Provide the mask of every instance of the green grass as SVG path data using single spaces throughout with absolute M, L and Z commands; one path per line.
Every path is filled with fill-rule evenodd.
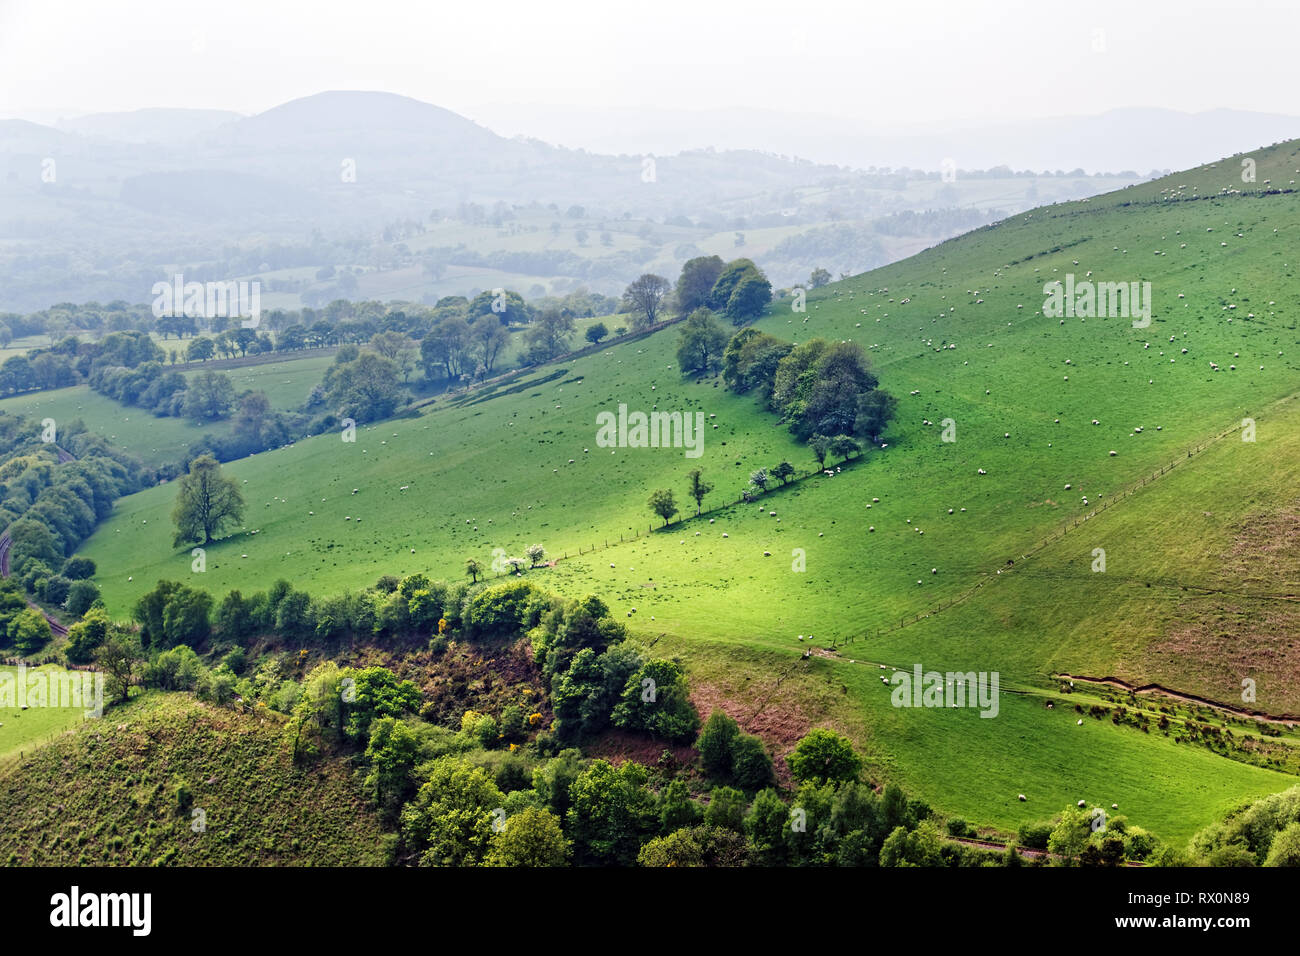
M 1016 793 L 1030 791 L 1035 813 L 1084 798 L 1116 802 L 1138 822 L 1169 835 L 1187 835 L 1232 803 L 1295 781 L 1125 728 L 1081 728 L 1009 701 L 998 720 L 889 707 L 877 679 L 846 659 L 1000 671 L 1005 688 L 1034 690 L 1060 669 L 1113 674 L 1224 698 L 1257 668 L 1277 709 L 1294 707 L 1296 691 L 1276 685 L 1297 659 L 1276 607 L 1248 595 L 1242 657 L 1179 654 L 1178 620 L 1196 621 L 1199 604 L 1176 587 L 1146 588 L 1147 578 L 1214 586 L 1240 582 L 1226 558 L 1252 521 L 1272 520 L 1295 502 L 1295 413 L 1279 401 L 1300 388 L 1300 287 L 1295 280 L 1300 194 L 1237 195 L 1239 163 L 1228 160 L 1088 201 L 1041 208 L 817 292 L 803 315 L 778 306 L 759 326 L 785 339 L 853 338 L 869 349 L 883 385 L 901 400 L 887 443 L 833 477 L 819 477 L 651 534 L 645 500 L 654 487 L 672 487 L 686 511 L 685 472 L 698 465 L 717 486 L 706 506 L 734 499 L 754 468 L 787 459 L 807 470 L 812 458 L 750 398 L 726 393 L 717 379 L 684 380 L 675 367 L 676 330 L 618 346 L 527 377 L 533 385 L 473 406 L 437 402 L 422 416 L 361 429 L 354 445 L 326 435 L 228 466 L 250 504 L 243 527 L 209 549 L 203 587 L 257 589 L 282 576 L 320 593 L 364 586 L 383 573 L 460 577 L 466 556 L 488 561 L 495 547 L 515 555 L 534 540 L 567 559 L 532 579 L 572 594 L 596 590 L 638 631 L 690 649 L 694 674 L 733 649 L 765 653 L 774 673 L 807 644 L 856 639 L 832 667 L 858 736 L 881 768 L 942 809 L 1001 827 L 1023 817 Z M 170 549 L 171 487 L 125 498 L 83 550 L 98 562 L 106 602 L 120 615 L 160 577 L 191 580 L 189 551 Z M 1152 282 L 1154 322 L 1139 330 L 1127 318 L 1049 319 L 1041 315 L 1044 282 L 1091 271 L 1095 281 Z M 623 403 L 636 410 L 701 411 L 707 420 L 703 457 L 691 461 L 676 449 L 598 449 L 594 416 Z M 1255 153 L 1261 189 L 1296 178 L 1300 151 L 1293 142 Z M 1175 471 L 1038 551 L 1044 541 L 1177 459 Z M 1227 440 L 1189 460 L 1186 453 L 1248 416 L 1260 422 L 1256 444 Z M 964 603 L 901 629 L 891 627 L 975 591 Z M 1106 546 L 1111 560 L 1107 575 L 1091 575 L 1092 548 Z M 957 442 L 940 441 L 941 421 L 955 419 Z M 1284 578 L 1289 566 L 1278 557 L 1265 579 Z M 806 572 L 792 571 L 793 549 L 806 553 Z M 609 541 L 616 546 L 579 557 L 574 552 Z
M 18 696 L 19 671 L 17 667 L 0 664 L 0 681 L 4 681 L 3 687 L 12 689 L 12 696 L 5 695 L 0 702 L 0 760 L 40 746 L 80 724 L 86 717 L 86 712 L 94 706 L 92 701 L 83 706 L 55 706 L 69 701 L 63 699 L 53 700 L 44 689 L 44 699 L 28 695 L 24 689 L 22 698 Z M 46 690 L 49 686 L 49 678 L 43 675 L 67 673 L 61 668 L 48 665 L 38 668 L 26 668 L 23 672 L 24 688 L 30 688 L 29 678 L 40 674 L 39 685 Z M 21 705 L 24 701 L 29 705 L 24 710 Z
M 52 417 L 58 430 L 79 417 L 90 430 L 148 463 L 154 465 L 183 460 L 190 445 L 207 434 L 222 435 L 229 433 L 229 421 L 208 425 L 197 425 L 183 418 L 154 416 L 143 409 L 124 405 L 95 392 L 87 385 L 29 393 L 0 400 L 0 411 L 23 415 L 35 421 Z M 274 409 L 285 411 L 297 408 L 306 400 L 314 386 L 320 383 L 332 357 L 311 356 L 306 358 L 288 358 L 282 362 L 224 370 L 238 392 L 250 389 L 266 391 Z M 181 366 L 189 376 L 202 370 L 201 366 Z
M 155 693 L 144 696 L 0 769 L 0 813 L 7 823 L 0 833 L 0 859 L 30 865 L 372 865 L 381 864 L 380 827 L 369 802 L 346 765 L 327 758 L 303 769 L 293 767 L 278 733 L 277 715 L 252 715 L 207 705 L 186 694 Z M 190 802 L 178 801 L 177 792 L 182 785 L 190 792 Z

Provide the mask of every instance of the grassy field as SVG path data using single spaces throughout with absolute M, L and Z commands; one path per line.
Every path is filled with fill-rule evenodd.
M 649 491 L 671 486 L 686 511 L 685 472 L 698 465 L 716 486 L 706 508 L 734 500 L 753 469 L 788 459 L 807 471 L 812 457 L 748 397 L 728 394 L 717 379 L 685 380 L 675 366 L 674 329 L 529 375 L 524 388 L 479 404 L 434 403 L 421 417 L 363 428 L 354 445 L 326 435 L 228 466 L 250 503 L 243 527 L 209 549 L 204 587 L 255 589 L 283 576 L 319 594 L 367 585 L 381 573 L 461 576 L 464 560 L 541 541 L 559 564 L 530 573 L 538 583 L 574 594 L 596 590 L 640 633 L 680 649 L 698 675 L 735 650 L 762 653 L 773 676 L 809 644 L 853 641 L 799 678 L 840 686 L 840 722 L 854 731 L 878 768 L 943 809 L 1001 827 L 1083 798 L 1116 802 L 1138 822 L 1168 836 L 1187 835 L 1235 801 L 1292 785 L 1295 779 L 1121 727 L 1085 727 L 1008 696 L 996 721 L 972 713 L 892 708 L 876 670 L 850 661 L 1001 672 L 1004 691 L 1035 692 L 1057 671 L 1151 681 L 1232 703 L 1244 677 L 1259 677 L 1261 710 L 1297 713 L 1293 606 L 1264 596 L 1293 581 L 1297 414 L 1288 397 L 1300 389 L 1300 290 L 1293 261 L 1300 233 L 1300 196 L 1290 190 L 1300 156 L 1291 142 L 1256 154 L 1261 192 L 1239 194 L 1238 162 L 1231 159 L 1096 199 L 1041 208 L 936 247 L 910 259 L 818 290 L 804 314 L 776 309 L 759 327 L 797 342 L 814 336 L 861 341 L 901 409 L 881 448 L 845 468 L 650 534 Z M 188 552 L 170 549 L 167 516 L 175 491 L 163 486 L 124 500 L 83 550 L 98 562 L 106 602 L 119 614 L 160 577 L 190 580 Z M 680 449 L 597 448 L 595 415 L 618 407 L 703 413 L 706 421 L 703 457 L 689 460 Z M 1070 274 L 1095 281 L 1152 282 L 1153 322 L 1136 329 L 1129 318 L 1045 318 L 1043 284 Z M 1249 416 L 1259 424 L 1255 443 L 1234 435 L 1187 457 Z M 1091 572 L 1095 547 L 1108 549 L 1107 572 Z M 1268 560 L 1247 561 L 1261 527 Z M 956 442 L 941 441 L 943 420 L 955 422 Z M 1173 461 L 1179 465 L 1153 483 L 1139 484 Z
M 95 392 L 87 384 L 67 388 L 29 393 L 0 400 L 0 411 L 23 415 L 36 421 L 53 417 L 58 428 L 78 418 L 94 433 L 125 449 L 148 464 L 163 464 L 184 459 L 189 446 L 205 434 L 224 435 L 230 430 L 228 421 L 212 425 L 197 425 L 183 418 L 157 417 L 142 409 L 124 405 Z M 285 411 L 298 407 L 306 400 L 312 388 L 320 382 L 332 358 L 313 356 L 305 358 L 290 358 L 283 362 L 225 370 L 237 392 L 249 389 L 265 391 L 275 409 Z M 189 376 L 202 369 L 183 367 Z
M 38 703 L 39 698 L 25 696 L 19 699 L 17 685 L 19 674 L 18 668 L 0 664 L 0 680 L 13 689 L 12 699 L 6 697 L 0 704 L 0 761 L 43 744 L 80 724 L 85 718 L 87 709 L 93 707 L 93 703 L 83 706 L 53 706 L 55 702 L 46 697 L 44 705 Z M 23 674 L 24 682 L 35 675 L 41 675 L 41 687 L 48 687 L 46 674 L 64 674 L 63 669 L 47 665 L 39 668 L 26 668 Z M 20 705 L 24 700 L 29 704 L 25 710 Z
M 381 863 L 380 828 L 370 803 L 345 765 L 325 758 L 303 769 L 294 768 L 280 738 L 278 717 L 249 715 L 204 704 L 189 695 L 153 693 L 112 712 L 112 719 L 87 722 L 77 734 L 70 734 L 0 769 L 0 812 L 7 824 L 0 831 L 0 860 L 27 865 L 376 865 Z

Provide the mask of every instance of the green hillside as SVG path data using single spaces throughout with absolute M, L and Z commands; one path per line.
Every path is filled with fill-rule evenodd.
M 676 330 L 531 373 L 522 389 L 479 403 L 436 402 L 421 416 L 360 429 L 352 445 L 328 434 L 226 466 L 242 484 L 249 505 L 244 528 L 209 549 L 203 587 L 255 589 L 283 576 L 319 595 L 365 585 L 382 573 L 461 577 L 465 560 L 542 542 L 558 565 L 528 572 L 545 587 L 602 594 L 633 628 L 681 651 L 695 675 L 712 672 L 733 647 L 763 651 L 773 675 L 808 645 L 842 644 L 839 655 L 813 658 L 798 680 L 839 684 L 843 703 L 826 715 L 853 728 L 879 768 L 943 810 L 1003 827 L 1080 798 L 1116 803 L 1166 838 L 1188 835 L 1235 801 L 1288 787 L 1295 778 L 1124 726 L 1083 724 L 1015 692 L 1043 692 L 1060 672 L 1156 683 L 1229 704 L 1239 700 L 1242 678 L 1257 678 L 1261 711 L 1300 714 L 1300 692 L 1282 676 L 1295 671 L 1294 555 L 1297 408 L 1288 398 L 1300 391 L 1300 291 L 1294 261 L 1300 237 L 1300 148 L 1288 143 L 1255 152 L 1257 183 L 1241 184 L 1236 158 L 1086 201 L 1040 208 L 811 294 L 805 314 L 778 303 L 758 327 L 785 339 L 855 339 L 870 351 L 883 387 L 899 397 L 899 416 L 878 448 L 831 476 L 818 475 L 731 508 L 751 471 L 787 459 L 810 471 L 812 456 L 749 397 L 729 394 L 718 379 L 684 380 L 675 365 Z M 161 577 L 191 581 L 189 551 L 170 548 L 172 488 L 158 487 L 123 500 L 83 550 L 97 561 L 106 602 L 120 615 Z M 1004 696 L 1000 716 L 891 707 L 877 664 L 908 668 L 919 662 L 928 668 L 1000 671 Z M 704 451 L 597 448 L 595 416 L 623 404 L 634 410 L 700 412 L 706 417 Z M 1151 282 L 1152 323 L 1137 329 L 1129 317 L 1045 318 L 1044 284 L 1070 274 L 1080 281 Z M 696 466 L 716 485 L 705 516 L 650 533 L 649 491 L 670 486 L 686 511 L 685 473 Z M 1107 549 L 1107 571 L 1091 571 L 1096 547 Z M 1256 420 L 1256 441 L 1241 441 L 1242 419 Z M 941 441 L 944 419 L 954 420 L 956 441 Z M 806 571 L 792 570 L 795 548 L 804 551 Z M 1265 561 L 1245 561 L 1264 542 Z
M 27 865 L 376 865 L 381 863 L 380 828 L 371 804 L 344 765 L 324 760 L 307 770 L 294 769 L 279 736 L 279 715 L 254 716 L 204 704 L 187 695 L 154 693 L 113 711 L 105 719 L 85 722 L 77 733 L 69 734 L 0 769 L 0 811 L 7 823 L 0 835 L 0 859 Z

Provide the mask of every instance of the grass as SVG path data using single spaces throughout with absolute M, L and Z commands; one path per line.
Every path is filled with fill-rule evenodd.
M 370 805 L 347 766 L 326 758 L 305 769 L 294 769 L 278 734 L 279 721 L 275 715 L 252 715 L 207 705 L 186 694 L 153 693 L 140 697 L 0 770 L 0 811 L 7 823 L 0 835 L 0 859 L 25 865 L 371 865 L 381 864 L 380 827 Z
M 183 418 L 154 416 L 142 408 L 127 406 L 94 392 L 87 384 L 65 388 L 28 393 L 0 400 L 0 411 L 23 415 L 35 421 L 52 418 L 59 429 L 79 417 L 88 429 L 150 464 L 157 465 L 185 459 L 188 447 L 206 434 L 225 435 L 231 429 L 228 421 L 201 426 Z M 289 358 L 282 362 L 225 370 L 237 392 L 251 389 L 266 391 L 273 408 L 284 411 L 296 408 L 306 400 L 312 388 L 320 383 L 332 357 L 311 356 L 306 358 Z M 189 377 L 203 369 L 186 366 L 182 368 Z
M 0 761 L 40 746 L 68 730 L 77 727 L 85 718 L 86 710 L 94 704 L 83 706 L 53 706 L 57 702 L 46 696 L 45 701 L 48 706 L 38 704 L 38 698 L 27 696 L 26 688 L 32 685 L 24 683 L 23 698 L 18 697 L 19 670 L 16 666 L 0 665 L 0 682 L 13 693 L 0 700 Z M 24 682 L 37 674 L 41 675 L 41 686 L 46 688 L 48 679 L 43 675 L 68 673 L 61 668 L 47 665 L 38 668 L 25 668 L 23 675 Z M 24 700 L 29 705 L 24 709 L 21 704 Z
M 526 387 L 473 406 L 437 401 L 421 417 L 362 428 L 354 445 L 325 435 L 227 466 L 250 503 L 243 527 L 209 549 L 203 587 L 252 590 L 282 576 L 323 593 L 364 586 L 383 573 L 460 577 L 464 560 L 541 542 L 564 561 L 530 575 L 544 587 L 602 594 L 636 631 L 681 649 L 698 675 L 733 653 L 760 654 L 774 675 L 808 645 L 853 640 L 838 659 L 817 663 L 841 689 L 838 712 L 879 768 L 940 808 L 997 827 L 1082 799 L 1105 799 L 1164 836 L 1186 836 L 1233 802 L 1291 785 L 1295 779 L 1121 727 L 1082 728 L 1010 698 L 996 721 L 963 711 L 894 710 L 858 657 L 909 668 L 999 670 L 1004 688 L 1031 693 L 1058 671 L 1120 676 L 1229 700 L 1244 676 L 1260 677 L 1262 709 L 1295 710 L 1293 628 L 1285 606 L 1257 595 L 1295 577 L 1284 547 L 1274 545 L 1256 581 L 1242 555 L 1257 524 L 1285 543 L 1296 478 L 1295 405 L 1284 402 L 1300 382 L 1300 287 L 1295 280 L 1300 193 L 1237 193 L 1239 163 L 1230 159 L 1095 199 L 1041 208 L 933 248 L 908 260 L 817 290 L 802 315 L 779 305 L 759 326 L 786 339 L 854 338 L 870 351 L 883 385 L 900 398 L 899 416 L 880 448 L 832 477 L 818 477 L 653 533 L 645 499 L 654 487 L 672 487 L 685 511 L 685 472 L 698 465 L 717 486 L 706 507 L 735 499 L 752 469 L 789 459 L 804 471 L 812 458 L 749 397 L 728 394 L 717 379 L 685 380 L 675 366 L 676 330 L 610 348 L 525 377 Z M 125 498 L 88 544 L 108 606 L 120 615 L 160 577 L 191 580 L 189 552 L 170 548 L 170 487 Z M 1046 281 L 1091 272 L 1095 281 L 1151 281 L 1154 320 L 1136 329 L 1127 317 L 1054 320 L 1040 315 Z M 679 449 L 599 449 L 594 416 L 619 406 L 705 414 L 704 455 L 692 461 Z M 1300 150 L 1291 142 L 1255 153 L 1261 191 L 1298 177 Z M 1226 439 L 1189 459 L 1186 454 L 1250 416 L 1259 422 L 1256 443 Z M 1242 592 L 1212 607 L 1187 584 Z M 1207 614 L 1235 617 L 1230 628 L 1199 633 Z M 1119 503 L 1043 547 L 1044 542 L 1112 500 Z M 1090 572 L 1093 547 L 1107 547 L 1107 573 Z M 1136 491 L 1143 478 L 1177 460 L 1172 473 Z M 941 421 L 956 422 L 956 442 L 940 440 Z M 795 548 L 804 552 L 806 571 L 794 571 Z M 956 607 L 913 620 L 961 597 Z

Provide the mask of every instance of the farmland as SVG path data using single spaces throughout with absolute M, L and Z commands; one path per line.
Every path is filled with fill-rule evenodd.
M 227 465 L 249 504 L 242 527 L 209 548 L 205 573 L 191 575 L 189 551 L 170 547 L 173 488 L 157 487 L 122 500 L 82 551 L 96 560 L 106 604 L 120 616 L 160 578 L 182 579 L 218 594 L 286 578 L 321 595 L 365 586 L 382 574 L 462 577 L 465 561 L 542 542 L 556 566 L 526 572 L 538 584 L 574 595 L 596 591 L 637 634 L 671 648 L 700 679 L 722 681 L 721 662 L 743 650 L 748 689 L 727 681 L 738 705 L 750 705 L 777 673 L 795 669 L 793 696 L 825 683 L 842 689 L 824 716 L 853 734 L 876 770 L 942 809 L 1000 829 L 1082 798 L 1116 803 L 1164 838 L 1185 838 L 1234 803 L 1288 787 L 1295 777 L 1124 726 L 1084 721 L 1042 703 L 1056 673 L 1109 675 L 1233 703 L 1245 678 L 1257 679 L 1261 711 L 1297 714 L 1293 548 L 1299 451 L 1300 294 L 1294 259 L 1300 232 L 1300 149 L 1288 143 L 1254 153 L 1262 186 L 1242 190 L 1235 157 L 1091 200 L 1039 208 L 810 294 L 806 313 L 778 303 L 758 327 L 785 340 L 850 339 L 863 344 L 900 409 L 881 449 L 763 495 L 756 504 L 733 504 L 752 470 L 789 459 L 801 473 L 813 470 L 811 456 L 750 397 L 727 392 L 719 378 L 685 379 L 675 365 L 675 329 L 526 374 L 521 389 L 478 403 L 440 399 L 418 415 L 361 428 L 352 443 L 329 433 Z M 909 669 L 916 661 L 941 670 L 1000 671 L 1004 696 L 998 720 L 962 710 L 901 710 L 889 704 L 879 665 Z M 703 457 L 688 460 L 680 449 L 602 448 L 595 443 L 596 414 L 618 407 L 702 413 L 706 422 Z M 1044 284 L 1066 278 L 1152 283 L 1152 318 L 1043 316 Z M 673 488 L 685 513 L 685 473 L 698 466 L 716 486 L 704 515 L 657 528 L 644 502 L 653 488 Z M 836 650 L 799 661 L 808 645 Z M 1107 551 L 1105 572 L 1095 571 L 1096 547 Z M 950 419 L 956 440 L 940 437 Z

